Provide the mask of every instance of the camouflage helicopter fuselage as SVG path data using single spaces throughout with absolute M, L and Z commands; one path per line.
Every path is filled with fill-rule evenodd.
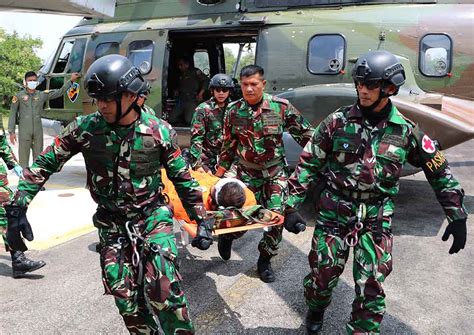
M 169 93 L 169 78 L 174 75 L 173 60 L 173 47 L 178 40 L 193 42 L 197 48 L 203 43 L 219 43 L 227 38 L 233 41 L 241 37 L 256 44 L 255 63 L 264 67 L 267 82 L 266 91 L 287 98 L 315 125 L 341 105 L 354 103 L 356 96 L 351 77 L 352 66 L 358 56 L 370 50 L 385 49 L 397 55 L 406 69 L 407 82 L 394 101 L 405 114 L 419 124 L 446 149 L 474 137 L 474 45 L 474 29 L 471 15 L 474 11 L 474 5 L 454 2 L 426 4 L 413 1 L 386 4 L 350 5 L 344 1 L 339 1 L 342 5 L 333 7 L 309 6 L 296 7 L 271 5 L 269 1 L 225 1 L 214 6 L 203 6 L 192 0 L 174 1 L 118 1 L 114 19 L 84 19 L 63 37 L 63 43 L 82 41 L 84 48 L 79 71 L 83 73 L 98 56 L 97 51 L 103 44 L 116 43 L 114 52 L 130 56 L 130 43 L 137 41 L 151 41 L 153 45 L 152 56 L 144 71 L 153 88 L 147 102 L 161 116 Z M 47 117 L 69 122 L 74 116 L 96 110 L 85 91 L 81 89 L 76 102 L 66 99 L 62 108 L 51 107 L 47 112 Z M 322 73 L 315 72 L 311 64 L 318 64 L 318 49 L 327 48 L 327 43 L 313 45 L 314 40 L 334 37 L 341 45 Z M 57 79 L 61 80 L 66 72 L 78 69 L 71 67 L 69 58 L 63 70 L 54 71 L 61 53 L 60 48 L 51 62 L 44 70 L 47 88 Z M 227 70 L 220 54 L 210 64 L 210 75 Z M 446 58 L 434 59 L 434 71 L 424 74 L 421 62 L 440 54 Z M 181 145 L 188 145 L 188 129 L 179 129 Z M 426 42 L 432 36 L 449 44 L 449 48 Z

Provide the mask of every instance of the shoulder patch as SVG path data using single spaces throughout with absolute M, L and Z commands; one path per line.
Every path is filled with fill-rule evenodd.
M 18 99 L 16 95 L 15 94 L 12 98 L 11 103 L 14 104 L 18 102 Z
M 421 144 L 422 148 L 425 152 L 429 154 L 433 154 L 436 150 L 436 146 L 433 140 L 431 139 L 426 134 L 422 136 Z
M 289 101 L 286 99 L 281 98 L 274 96 L 272 96 L 272 101 L 281 103 L 287 105 L 289 104 Z

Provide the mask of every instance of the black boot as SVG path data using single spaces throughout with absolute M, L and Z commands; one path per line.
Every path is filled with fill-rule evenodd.
M 308 310 L 306 317 L 306 323 L 307 333 L 311 335 L 316 334 L 318 334 L 322 327 L 323 323 L 324 311 L 318 311 Z
M 26 257 L 23 252 L 17 251 L 11 251 L 12 264 L 12 268 L 13 272 L 12 274 L 13 278 L 17 278 L 21 277 L 28 272 L 32 272 L 41 268 L 46 264 L 44 261 L 34 261 L 27 258 Z
M 270 259 L 271 261 L 271 257 L 264 257 L 260 255 L 259 260 L 258 258 L 257 268 L 260 278 L 263 282 L 269 283 L 275 281 L 275 277 L 273 269 L 272 270 Z
M 228 238 L 222 235 L 219 235 L 218 240 L 218 250 L 219 254 L 223 260 L 229 260 L 231 256 L 231 250 L 233 239 Z

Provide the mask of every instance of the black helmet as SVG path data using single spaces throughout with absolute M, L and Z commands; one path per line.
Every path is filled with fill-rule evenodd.
M 87 72 L 85 78 L 85 89 L 89 96 L 93 98 L 113 97 L 119 95 L 124 92 L 130 92 L 137 95 L 145 88 L 147 83 L 143 78 L 139 69 L 132 64 L 129 59 L 120 55 L 114 54 L 102 57 L 92 63 Z
M 381 50 L 379 51 L 371 51 L 359 57 L 354 66 L 352 72 L 352 77 L 355 82 L 381 81 L 383 83 L 389 83 L 394 85 L 398 88 L 404 84 L 406 76 L 403 66 L 393 54 L 387 51 Z
M 209 89 L 216 88 L 226 88 L 233 89 L 234 87 L 234 83 L 231 77 L 225 74 L 215 74 L 211 79 L 209 85 Z
M 145 84 L 140 91 L 139 93 L 138 91 L 138 95 L 143 96 L 141 95 L 145 95 L 145 96 L 149 94 L 151 90 L 151 86 L 147 80 L 145 83 Z

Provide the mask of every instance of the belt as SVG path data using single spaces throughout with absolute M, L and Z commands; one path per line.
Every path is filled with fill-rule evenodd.
M 114 211 L 106 208 L 99 205 L 94 216 L 101 221 L 105 222 L 110 221 L 116 225 L 124 226 L 126 222 L 131 221 L 137 222 L 141 219 L 146 217 L 150 215 L 155 208 L 167 205 L 169 202 L 169 198 L 167 194 L 161 193 L 154 199 L 148 204 L 144 207 L 140 207 L 136 210 L 129 210 L 127 214 L 120 211 Z M 100 225 L 95 227 L 100 228 Z
M 266 162 L 262 164 L 258 164 L 247 161 L 241 158 L 240 157 L 238 163 L 244 167 L 260 171 L 267 170 L 272 167 L 277 165 L 281 162 L 285 162 L 281 159 L 274 159 Z
M 327 184 L 327 189 L 331 192 L 339 196 L 341 196 L 344 200 L 351 201 L 369 200 L 367 204 L 385 200 L 388 196 L 383 194 L 379 194 L 372 192 L 353 191 L 345 189 L 341 190 L 341 189 L 336 188 L 329 184 Z

